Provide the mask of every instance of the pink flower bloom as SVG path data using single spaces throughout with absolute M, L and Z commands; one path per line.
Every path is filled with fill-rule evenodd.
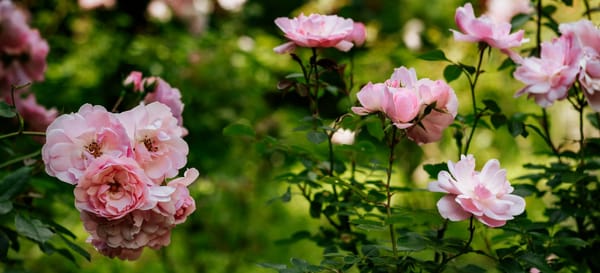
M 548 107 L 556 100 L 564 99 L 568 95 L 568 91 L 574 82 L 579 71 L 579 61 L 581 50 L 574 43 L 573 35 L 564 35 L 549 42 L 542 43 L 541 58 L 533 57 L 522 59 L 514 73 L 514 78 L 523 82 L 527 85 L 517 92 L 514 96 L 520 96 L 527 93 L 529 97 L 533 97 L 538 105 L 544 107 Z
M 0 97 L 7 98 L 11 89 L 11 85 L 20 85 L 34 81 L 40 81 L 44 79 L 44 72 L 46 68 L 46 57 L 49 51 L 48 43 L 42 39 L 38 31 L 30 28 L 27 24 L 25 14 L 9 1 L 0 1 L 0 56 L 2 56 L 0 66 Z
M 122 260 L 129 260 L 131 261 L 136 260 L 142 255 L 143 247 L 131 249 L 127 248 L 119 247 L 110 247 L 105 241 L 89 238 L 88 242 L 92 244 L 97 251 L 106 256 L 112 258 L 116 257 Z
M 188 145 L 182 138 L 182 128 L 178 126 L 177 121 L 171 112 L 169 107 L 159 102 L 154 102 L 147 105 L 142 104 L 128 111 L 117 114 L 117 117 L 125 127 L 127 134 L 132 141 L 131 145 L 133 148 L 135 159 L 145 171 L 148 176 L 158 184 L 162 183 L 165 178 L 170 178 L 176 176 L 179 169 L 183 167 L 187 163 Z
M 455 20 L 458 27 L 459 31 L 451 30 L 454 35 L 454 39 L 458 41 L 475 42 L 483 42 L 494 48 L 501 49 L 504 53 L 510 48 L 519 46 L 528 40 L 524 38 L 524 31 L 520 29 L 517 33 L 510 34 L 511 24 L 506 22 L 496 22 L 485 15 L 476 18 L 471 4 L 467 3 L 464 7 L 457 8 L 455 15 Z
M 58 117 L 48 127 L 46 131 L 46 142 L 42 148 L 42 156 L 47 173 L 67 183 L 76 184 L 79 179 L 93 160 L 103 155 L 116 158 L 129 156 L 132 152 L 129 138 L 125 129 L 115 116 L 101 106 L 93 106 L 89 104 L 84 104 L 77 113 L 65 114 Z
M 364 32 L 361 33 L 360 25 L 355 28 L 353 20 L 340 17 L 336 15 L 328 15 L 312 14 L 308 16 L 302 14 L 297 17 L 293 18 L 280 17 L 275 20 L 275 24 L 283 31 L 290 42 L 286 43 L 275 48 L 274 51 L 281 54 L 293 51 L 296 46 L 313 48 L 318 47 L 333 47 L 345 52 L 350 50 L 353 46 L 352 40 L 358 43 L 364 40 Z
M 355 113 L 359 115 L 367 115 L 371 113 L 383 111 L 383 100 L 384 102 L 386 92 L 387 92 L 385 84 L 379 83 L 373 84 L 369 81 L 357 94 L 358 100 L 362 106 L 358 107 L 352 107 L 351 110 Z
M 19 113 L 25 121 L 27 125 L 30 130 L 44 132 L 47 128 L 58 116 L 58 112 L 55 108 L 47 109 L 41 105 L 38 104 L 34 94 L 29 94 L 25 99 L 21 99 L 17 100 L 16 106 Z
M 559 29 L 563 36 L 573 36 L 582 50 L 581 60 L 579 62 L 581 71 L 578 79 L 583 89 L 585 97 L 593 110 L 600 113 L 600 31 L 590 20 L 581 20 L 576 22 L 567 24 L 560 24 Z
M 165 216 L 173 217 L 173 224 L 179 224 L 185 222 L 188 216 L 195 211 L 196 207 L 194 199 L 190 195 L 188 187 L 191 184 L 198 178 L 199 172 L 194 168 L 186 170 L 183 177 L 177 178 L 170 181 L 167 186 L 172 188 L 175 190 L 171 195 L 169 202 L 159 202 L 154 210 Z
M 461 160 L 455 163 L 448 161 L 449 172 L 441 171 L 438 175 L 438 180 L 428 184 L 429 191 L 446 193 L 448 194 L 438 201 L 437 206 L 441 216 L 452 221 L 461 221 L 473 216 L 486 225 L 492 227 L 503 226 L 507 221 L 524 212 L 525 206 L 525 201 L 522 197 L 512 194 L 513 188 L 506 178 L 506 169 L 500 169 L 499 161 L 493 159 L 488 161 L 480 172 L 475 171 L 475 158 L 471 155 L 466 156 L 462 155 Z
M 158 201 L 166 201 L 170 200 L 169 196 L 175 189 L 168 187 L 155 186 L 152 180 L 147 177 L 135 160 L 126 157 L 114 158 L 107 156 L 102 156 L 91 163 L 83 174 L 74 190 L 75 200 L 75 206 L 81 211 L 86 211 L 109 220 L 113 220 L 122 218 L 126 215 L 135 210 L 146 210 L 154 208 Z
M 485 0 L 486 6 L 486 10 L 485 15 L 492 19 L 492 20 L 496 22 L 500 22 L 511 23 L 512 18 L 517 15 L 522 14 L 529 14 L 534 11 L 530 0 Z
M 81 8 L 85 10 L 89 10 L 94 9 L 101 7 L 110 8 L 114 6 L 116 1 L 114 0 L 78 0 L 78 3 Z
M 144 87 L 143 84 L 142 77 L 142 73 L 138 71 L 132 71 L 126 78 L 123 83 L 124 86 L 129 86 L 130 84 L 133 88 L 133 92 L 143 92 Z
M 390 87 L 386 85 L 385 88 L 386 92 L 384 94 L 383 106 L 384 112 L 397 128 L 404 129 L 414 125 L 412 122 L 417 116 L 420 109 L 420 105 L 418 96 L 414 89 L 408 88 L 401 88 Z
M 172 217 L 164 216 L 151 210 L 136 210 L 117 220 L 109 220 L 84 211 L 81 212 L 81 218 L 85 229 L 90 235 L 89 241 L 97 248 L 99 252 L 110 257 L 118 257 L 122 259 L 137 259 L 143 248 L 147 246 L 155 249 L 159 249 L 170 244 L 170 238 L 171 230 L 175 225 Z
M 529 273 L 540 273 L 542 272 L 538 269 L 534 267 L 532 267 L 529 271 Z
M 146 95 L 144 99 L 144 103 L 149 104 L 153 102 L 159 102 L 169 107 L 172 114 L 177 120 L 179 126 L 183 126 L 183 121 L 182 114 L 184 107 L 181 98 L 182 97 L 180 92 L 177 88 L 173 88 L 166 82 L 162 79 L 158 77 L 151 77 L 145 79 L 145 84 L 150 85 L 155 85 L 154 90 L 152 90 Z
M 356 22 L 355 21 L 353 30 L 349 37 L 346 39 L 358 46 L 362 46 L 364 43 L 366 39 L 366 29 L 364 24 L 362 23 Z

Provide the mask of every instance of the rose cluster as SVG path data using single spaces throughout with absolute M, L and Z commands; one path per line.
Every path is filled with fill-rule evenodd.
M 89 240 L 99 252 L 107 256 L 130 260 L 138 258 L 145 246 L 157 249 L 170 244 L 170 232 L 174 226 L 185 221 L 187 216 L 195 210 L 195 203 L 190 195 L 187 187 L 198 178 L 198 171 L 194 168 L 186 170 L 183 177 L 177 177 L 179 170 L 187 164 L 188 146 L 182 137 L 184 130 L 167 105 L 157 101 L 146 104 L 143 103 L 127 111 L 119 113 L 111 113 L 103 107 L 85 104 L 75 113 L 61 115 L 47 127 L 46 142 L 42 149 L 42 157 L 48 174 L 74 186 L 75 206 L 80 212 L 84 226 L 91 236 Z
M 280 17 L 275 20 L 275 24 L 282 30 L 290 41 L 274 48 L 274 51 L 281 54 L 291 52 L 295 50 L 296 46 L 312 48 L 323 48 L 332 47 L 345 52 L 349 51 L 355 44 L 359 46 L 363 44 L 366 38 L 366 32 L 364 24 L 355 22 L 351 19 L 342 18 L 336 15 L 330 15 L 310 14 L 308 17 L 302 14 L 297 17 L 293 18 Z
M 458 110 L 458 102 L 455 92 L 446 82 L 439 80 L 434 81 L 429 79 L 417 79 L 415 70 L 402 67 L 396 68 L 390 79 L 382 83 L 367 83 L 357 94 L 358 100 L 362 106 L 352 108 L 353 112 L 360 115 L 365 115 L 376 112 L 382 112 L 391 120 L 394 125 L 400 129 L 405 129 L 408 138 L 420 144 L 434 142 L 441 139 L 443 130 L 453 122 Z
M 560 36 L 549 41 L 542 43 L 540 57 L 512 58 L 518 66 L 514 73 L 514 77 L 527 85 L 517 92 L 516 97 L 525 94 L 535 99 L 536 103 L 543 107 L 548 107 L 556 101 L 566 98 L 569 90 L 575 82 L 578 82 L 588 103 L 595 112 L 600 111 L 600 30 L 590 20 L 582 20 L 572 23 L 564 23 L 559 25 Z
M 40 81 L 44 80 L 44 73 L 46 69 L 46 57 L 49 51 L 48 43 L 42 38 L 38 30 L 30 28 L 27 22 L 25 12 L 19 9 L 9 0 L 0 0 L 0 101 L 4 101 L 10 104 L 14 104 L 23 118 L 27 123 L 29 129 L 37 131 L 42 131 L 55 119 L 58 114 L 56 109 L 48 109 L 38 104 L 34 94 L 25 94 L 27 89 L 23 88 L 15 90 L 15 102 L 12 101 L 11 86 L 19 86 L 36 81 Z

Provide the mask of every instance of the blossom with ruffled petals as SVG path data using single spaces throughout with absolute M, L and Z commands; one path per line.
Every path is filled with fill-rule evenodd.
M 29 129 L 35 131 L 46 131 L 47 127 L 57 118 L 58 112 L 56 108 L 48 109 L 38 103 L 34 94 L 30 94 L 24 99 L 18 99 L 16 103 L 16 108 L 18 109 L 19 113 L 23 119 L 26 123 Z
M 483 42 L 494 48 L 497 48 L 505 51 L 510 48 L 519 46 L 523 43 L 529 41 L 524 38 L 524 31 L 520 30 L 511 34 L 511 24 L 506 22 L 496 22 L 485 15 L 476 18 L 471 3 L 467 3 L 465 6 L 457 8 L 455 15 L 455 21 L 459 30 L 451 30 L 454 35 L 454 39 L 458 41 L 475 42 Z
M 582 52 L 579 62 L 580 66 L 580 71 L 578 80 L 582 87 L 584 92 L 583 93 L 592 109 L 597 112 L 600 112 L 600 31 L 590 20 L 580 20 L 573 23 L 560 24 L 559 29 L 562 35 L 563 36 L 573 36 Z
M 364 24 L 362 30 L 360 25 L 355 26 L 354 21 L 350 19 L 343 18 L 336 15 L 330 15 L 310 14 L 308 17 L 301 13 L 298 17 L 292 18 L 280 17 L 275 19 L 275 23 L 285 34 L 290 41 L 275 48 L 274 51 L 278 53 L 285 53 L 292 52 L 296 46 L 313 48 L 322 47 L 322 48 L 333 47 L 345 52 L 350 50 L 353 46 L 353 41 L 360 45 L 364 40 Z
M 161 202 L 156 205 L 155 210 L 165 216 L 173 217 L 173 224 L 179 224 L 185 222 L 188 216 L 195 211 L 196 207 L 194 199 L 190 195 L 188 188 L 199 176 L 199 172 L 195 168 L 187 169 L 183 176 L 170 181 L 167 186 L 173 188 L 174 190 L 170 197 L 170 202 Z
M 95 215 L 86 211 L 82 211 L 80 216 L 86 230 L 90 235 L 89 241 L 103 254 L 114 257 L 118 257 L 122 259 L 137 259 L 143 248 L 147 246 L 155 249 L 159 249 L 170 244 L 170 236 L 172 228 L 175 226 L 171 217 L 165 216 L 152 210 L 136 210 L 117 220 L 110 220 Z
M 522 59 L 519 64 L 513 75 L 518 80 L 523 82 L 527 85 L 517 92 L 515 96 L 526 94 L 530 97 L 534 98 L 537 104 L 543 107 L 549 107 L 554 101 L 566 98 L 568 94 L 568 91 L 574 82 L 579 71 L 579 62 L 581 50 L 574 42 L 573 35 L 564 35 L 549 42 L 541 43 L 541 57 L 531 57 Z
M 452 221 L 461 221 L 473 216 L 481 222 L 488 226 L 493 227 L 503 226 L 507 221 L 524 212 L 525 206 L 525 201 L 522 197 L 512 194 L 513 189 L 506 177 L 506 169 L 500 169 L 500 163 L 494 159 L 488 161 L 480 172 L 475 171 L 475 158 L 471 155 L 466 156 L 462 155 L 460 160 L 455 163 L 448 161 L 448 171 L 441 171 L 438 175 L 438 180 L 428 184 L 429 191 L 446 193 L 448 194 L 438 201 L 437 206 L 441 216 Z
M 146 210 L 154 208 L 159 201 L 165 202 L 170 200 L 170 196 L 175 190 L 173 187 L 157 186 L 145 174 L 136 161 L 131 158 L 125 157 L 115 158 L 107 156 L 102 156 L 90 164 L 85 171 L 74 190 L 76 208 L 82 211 L 86 211 L 109 220 L 113 220 L 121 218 L 135 210 Z
M 126 130 L 127 134 L 132 141 L 131 145 L 133 149 L 134 158 L 140 165 L 145 170 L 146 174 L 158 184 L 162 183 L 165 178 L 170 178 L 176 176 L 178 172 L 187 162 L 187 155 L 189 151 L 188 145 L 182 138 L 183 131 L 175 118 L 172 114 L 169 107 L 159 102 L 154 102 L 146 105 L 141 104 L 130 110 L 117 114 L 117 118 L 121 121 Z
M 93 106 L 89 104 L 83 104 L 77 113 L 65 114 L 58 117 L 49 125 L 46 131 L 46 142 L 42 148 L 42 158 L 45 164 L 45 169 L 48 174 L 70 184 L 75 184 L 93 160 L 103 155 L 114 157 L 128 157 L 132 153 L 130 141 L 124 127 L 114 115 L 101 106 Z
M 342 145 L 350 145 L 354 144 L 355 140 L 355 134 L 357 133 L 349 129 L 340 128 L 335 131 L 331 137 L 331 141 L 333 144 Z
M 169 107 L 172 114 L 177 120 L 179 126 L 183 126 L 183 119 L 182 114 L 184 109 L 184 105 L 181 99 L 182 97 L 181 92 L 176 88 L 171 87 L 168 83 L 161 78 L 157 77 L 151 77 L 144 79 L 145 86 L 154 86 L 154 90 L 149 90 L 148 94 L 144 98 L 144 103 L 149 104 L 153 102 L 159 102 Z
M 383 102 L 385 98 L 385 93 L 387 92 L 385 84 L 381 83 L 371 84 L 373 83 L 369 82 L 357 93 L 357 97 L 359 102 L 361 106 L 352 107 L 351 110 L 355 113 L 359 115 L 367 115 L 371 113 L 383 111 Z

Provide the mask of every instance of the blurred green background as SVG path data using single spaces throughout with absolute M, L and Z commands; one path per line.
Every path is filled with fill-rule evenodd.
M 368 37 L 365 47 L 353 50 L 354 84 L 351 98 L 331 97 L 323 118 L 332 119 L 348 111 L 360 86 L 368 82 L 383 82 L 399 66 L 415 67 L 419 78 L 443 79 L 444 63 L 419 60 L 417 55 L 441 47 L 450 59 L 472 65 L 476 62 L 477 45 L 453 41 L 449 28 L 455 28 L 453 16 L 456 8 L 466 2 L 457 0 L 402 1 L 384 0 L 355 0 L 287 1 L 247 0 L 237 9 L 223 8 L 233 1 L 189 0 L 199 7 L 194 18 L 181 19 L 173 11 L 170 18 L 153 18 L 147 9 L 149 1 L 118 1 L 110 8 L 82 9 L 76 1 L 56 0 L 28 0 L 15 2 L 30 12 L 32 27 L 38 28 L 50 46 L 46 81 L 32 85 L 40 103 L 66 113 L 74 112 L 84 103 L 100 104 L 110 109 L 121 93 L 123 79 L 133 70 L 161 77 L 182 92 L 185 105 L 184 126 L 188 128 L 190 153 L 187 166 L 199 168 L 202 177 L 190 187 L 198 209 L 186 222 L 174 229 L 171 246 L 159 251 L 146 249 L 140 260 L 133 262 L 112 260 L 97 254 L 85 241 L 86 237 L 67 185 L 47 186 L 64 188 L 65 195 L 47 197 L 59 223 L 75 232 L 79 243 L 92 253 L 92 263 L 77 256 L 77 265 L 58 255 L 45 255 L 34 245 L 24 244 L 19 257 L 25 259 L 24 268 L 32 272 L 274 272 L 257 266 L 260 262 L 287 263 L 291 257 L 299 257 L 318 264 L 322 250 L 312 242 L 278 243 L 300 230 L 318 231 L 319 220 L 310 218 L 304 200 L 294 195 L 290 203 L 268 202 L 284 193 L 287 186 L 272 179 L 277 173 L 291 164 L 283 152 L 259 153 L 251 139 L 222 136 L 222 129 L 233 122 L 251 125 L 260 137 L 269 136 L 302 141 L 303 136 L 291 131 L 307 113 L 307 102 L 297 95 L 283 93 L 276 88 L 277 82 L 288 74 L 300 71 L 289 55 L 277 55 L 272 49 L 286 40 L 273 22 L 276 17 L 291 17 L 302 13 L 336 14 L 365 23 Z M 540 139 L 513 138 L 506 129 L 496 130 L 479 130 L 471 150 L 483 161 L 499 157 L 504 167 L 509 169 L 509 180 L 522 172 L 523 156 L 541 152 Z M 493 50 L 483 67 L 487 72 L 482 76 L 478 90 L 479 99 L 495 99 L 507 115 L 522 111 L 539 111 L 533 102 L 524 98 L 514 99 L 513 94 L 522 86 L 506 71 L 496 71 L 505 56 Z M 429 179 L 420 166 L 424 163 L 437 163 L 456 159 L 456 150 L 449 129 L 443 141 L 419 147 L 407 142 L 402 144 L 397 175 L 415 186 L 424 188 Z M 424 198 L 399 194 L 395 202 L 433 211 L 436 197 L 426 192 Z M 462 77 L 451 83 L 461 102 L 460 113 L 469 114 L 471 107 L 467 81 Z M 553 126 L 556 135 L 567 138 L 570 132 L 560 129 L 570 118 L 560 115 Z M 347 64 L 350 60 L 349 56 L 331 49 L 322 52 Z M 569 106 L 557 105 L 551 111 L 562 113 Z M 310 51 L 299 49 L 297 53 L 306 60 Z M 534 206 L 541 202 L 527 199 Z M 38 183 L 49 183 L 45 178 Z M 534 38 L 529 30 L 526 35 Z

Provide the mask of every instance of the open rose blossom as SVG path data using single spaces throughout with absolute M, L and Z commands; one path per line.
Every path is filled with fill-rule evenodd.
M 11 85 L 21 85 L 35 81 L 40 81 L 44 79 L 44 74 L 46 67 L 46 57 L 49 51 L 48 43 L 42 38 L 38 30 L 30 28 L 26 21 L 26 15 L 10 1 L 2 0 L 0 3 L 0 56 L 2 56 L 0 63 L 0 97 L 6 100 L 10 95 Z
M 275 19 L 275 23 L 285 34 L 290 41 L 275 48 L 274 51 L 281 54 L 291 52 L 295 49 L 296 46 L 314 48 L 323 47 L 321 48 L 333 47 L 345 52 L 349 51 L 355 44 L 362 45 L 364 42 L 366 34 L 364 25 L 361 23 L 356 23 L 351 19 L 342 18 L 336 15 L 330 15 L 310 14 L 308 17 L 302 14 L 297 17 L 293 18 L 280 17 Z
M 169 201 L 171 192 L 172 193 L 176 190 L 172 187 L 160 186 L 155 186 L 153 181 L 148 178 L 134 159 L 125 157 L 115 158 L 104 156 L 92 162 L 88 167 L 76 186 L 74 191 L 75 199 L 75 206 L 81 211 L 87 211 L 109 220 L 113 220 L 121 218 L 135 210 L 147 210 L 155 207 L 158 201 Z
M 437 141 L 441 139 L 443 130 L 453 123 L 458 111 L 458 101 L 454 91 L 446 82 L 439 80 L 435 81 L 428 79 L 417 79 L 415 70 L 404 67 L 396 68 L 390 79 L 386 80 L 385 83 L 367 84 L 356 95 L 361 106 L 352 107 L 352 111 L 359 115 L 366 115 L 371 113 L 382 112 L 387 116 L 398 129 L 406 129 L 407 137 L 419 144 L 423 144 Z
M 194 199 L 190 195 L 188 187 L 191 184 L 198 178 L 199 172 L 194 168 L 186 170 L 183 177 L 177 178 L 170 181 L 167 186 L 173 189 L 173 191 L 168 202 L 160 202 L 155 208 L 156 211 L 165 216 L 173 216 L 173 224 L 179 224 L 185 222 L 186 219 L 196 208 Z
M 494 48 L 499 49 L 506 53 L 509 53 L 509 48 L 516 47 L 529 40 L 523 38 L 524 36 L 524 29 L 511 34 L 511 24 L 508 22 L 498 22 L 493 20 L 486 15 L 476 18 L 471 3 L 467 3 L 465 6 L 457 8 L 455 15 L 455 21 L 459 30 L 451 30 L 454 35 L 454 39 L 458 41 L 473 42 L 483 42 Z
M 481 222 L 490 227 L 499 227 L 504 225 L 507 221 L 524 212 L 525 206 L 525 201 L 522 197 L 512 194 L 513 188 L 506 178 L 506 169 L 500 169 L 499 161 L 493 159 L 488 161 L 480 172 L 475 170 L 475 158 L 471 155 L 466 156 L 462 155 L 461 160 L 455 163 L 448 161 L 448 171 L 441 171 L 438 175 L 438 180 L 428 184 L 429 191 L 446 193 L 448 194 L 438 201 L 437 207 L 442 217 L 454 221 L 461 221 L 473 216 Z
M 149 90 L 143 101 L 147 104 L 154 102 L 159 102 L 169 107 L 172 114 L 177 120 L 179 126 L 183 126 L 183 119 L 182 114 L 184 109 L 184 105 L 181 99 L 182 95 L 179 89 L 171 87 L 167 82 L 162 79 L 158 77 L 151 77 L 143 79 L 146 86 L 154 86 L 154 90 Z
M 123 126 L 114 115 L 101 106 L 93 106 L 89 104 L 84 104 L 77 113 L 65 114 L 58 117 L 49 125 L 46 131 L 46 142 L 42 148 L 42 158 L 45 164 L 46 171 L 49 175 L 54 176 L 66 183 L 75 184 L 94 159 L 104 155 L 115 157 L 129 156 L 132 152 L 129 138 Z
M 549 42 L 541 43 L 541 57 L 530 57 L 522 59 L 514 73 L 514 77 L 527 85 L 514 95 L 519 96 L 526 94 L 530 97 L 534 98 L 537 104 L 543 107 L 547 107 L 553 104 L 554 101 L 566 98 L 568 94 L 568 91 L 574 82 L 579 71 L 579 59 L 581 54 L 581 50 L 574 42 L 573 35 L 564 35 Z
M 135 159 L 145 171 L 148 176 L 159 184 L 166 178 L 170 178 L 176 176 L 178 172 L 187 162 L 187 156 L 189 149 L 187 144 L 182 138 L 182 129 L 172 114 L 169 107 L 159 102 L 155 102 L 147 105 L 141 104 L 130 110 L 117 114 L 118 118 L 124 126 L 128 135 L 131 140 Z
M 577 46 L 581 47 L 581 53 L 579 61 L 580 69 L 578 80 L 581 85 L 584 92 L 583 93 L 592 109 L 597 112 L 600 112 L 600 29 L 598 29 L 594 23 L 588 20 L 580 20 L 576 22 L 561 24 L 559 27 L 562 36 L 573 36 L 576 42 Z

